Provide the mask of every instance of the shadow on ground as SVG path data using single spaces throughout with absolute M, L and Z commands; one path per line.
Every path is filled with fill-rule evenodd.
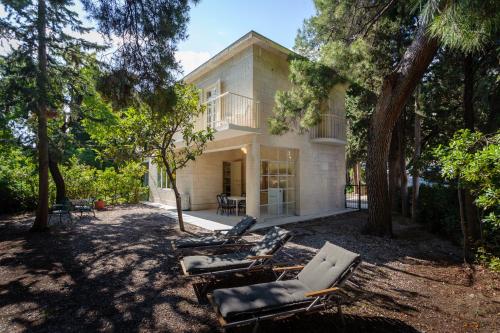
M 50 233 L 34 234 L 27 232 L 32 221 L 32 216 L 0 217 L 0 332 L 60 332 L 95 331 L 137 332 L 142 331 L 203 332 L 217 331 L 219 327 L 212 310 L 195 291 L 200 281 L 188 281 L 180 277 L 177 259 L 171 250 L 170 241 L 181 236 L 174 221 L 164 216 L 159 209 L 138 205 L 117 208 L 97 214 L 97 218 L 87 217 L 53 227 Z M 294 239 L 278 259 L 283 262 L 306 262 L 327 240 L 363 255 L 364 262 L 346 289 L 345 326 L 341 325 L 335 310 L 287 319 L 281 322 L 262 322 L 261 332 L 417 332 L 417 327 L 432 328 L 418 321 L 428 313 L 438 313 L 437 318 L 442 321 L 448 316 L 423 288 L 427 282 L 459 288 L 466 284 L 460 275 L 450 279 L 449 273 L 440 276 L 436 271 L 456 266 L 454 248 L 437 240 L 423 242 L 419 239 L 384 239 L 369 237 L 360 233 L 364 216 L 357 214 L 338 218 L 332 221 L 320 221 L 284 227 L 296 233 Z M 215 281 L 208 289 L 220 288 L 272 280 L 272 274 Z M 428 267 L 430 258 L 439 264 L 435 271 L 419 270 L 419 266 Z M 189 227 L 190 233 L 201 233 L 201 229 Z M 250 236 L 248 240 L 258 240 L 262 233 Z M 232 332 L 247 332 L 249 326 Z

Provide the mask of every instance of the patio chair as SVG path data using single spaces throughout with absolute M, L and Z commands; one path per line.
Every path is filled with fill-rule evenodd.
M 234 201 L 230 200 L 226 194 L 222 194 L 221 196 L 222 202 L 223 212 L 225 212 L 228 214 L 226 215 L 231 215 L 236 209 L 236 205 Z
M 216 197 L 218 206 L 216 212 L 216 214 L 219 214 L 219 210 L 222 215 L 224 213 L 223 204 L 222 196 L 221 194 L 217 194 Z
M 59 223 L 62 223 L 62 216 L 66 214 L 69 218 L 71 222 L 72 220 L 71 212 L 72 208 L 72 204 L 69 200 L 65 200 L 63 203 L 59 203 L 53 204 L 51 208 L 49 210 L 49 216 L 48 223 L 50 223 L 50 221 L 53 215 L 55 215 L 59 216 Z
M 80 218 L 82 218 L 84 212 L 89 213 L 93 213 L 94 218 L 96 216 L 94 208 L 94 199 L 90 198 L 91 199 L 84 199 L 76 200 L 73 204 L 73 209 L 78 212 L 80 213 Z
M 246 214 L 246 200 L 241 200 L 240 202 L 239 200 L 238 207 L 238 212 L 239 216 L 241 214 Z
M 196 238 L 192 237 L 180 239 L 172 242 L 172 246 L 174 250 L 191 249 L 195 248 L 199 249 L 207 247 L 221 246 L 238 243 L 243 235 L 249 231 L 250 229 L 257 221 L 256 219 L 250 216 L 246 216 L 230 229 L 224 230 L 218 230 L 214 231 L 214 235 Z
M 292 234 L 288 231 L 278 227 L 272 227 L 266 234 L 262 240 L 254 245 L 249 249 L 244 251 L 238 251 L 224 254 L 209 256 L 198 255 L 192 256 L 187 256 L 180 260 L 182 270 L 184 277 L 211 277 L 227 275 L 232 273 L 256 271 L 269 266 L 267 265 L 277 252 L 292 238 Z
M 323 310 L 336 303 L 339 315 L 343 323 L 340 298 L 338 294 L 340 288 L 349 278 L 361 262 L 361 257 L 357 254 L 327 242 L 306 266 L 279 267 L 272 269 L 277 273 L 281 273 L 276 281 L 246 286 L 214 290 L 208 298 L 215 311 L 223 329 L 255 323 L 254 331 L 258 330 L 258 321 Z M 294 279 L 281 280 L 288 271 L 301 271 Z M 335 303 L 332 299 L 337 298 Z

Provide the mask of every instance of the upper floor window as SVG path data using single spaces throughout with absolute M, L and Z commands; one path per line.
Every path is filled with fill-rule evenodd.
M 204 89 L 204 98 L 207 107 L 206 112 L 206 119 L 208 127 L 215 128 L 217 124 L 218 118 L 218 111 L 220 108 L 220 102 L 218 98 L 220 94 L 220 79 L 217 82 Z

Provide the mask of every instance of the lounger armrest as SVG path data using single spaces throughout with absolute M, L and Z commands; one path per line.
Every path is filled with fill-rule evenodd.
M 332 288 L 331 288 L 320 290 L 310 292 L 306 293 L 305 294 L 306 297 L 317 297 L 326 295 L 337 291 L 340 288 L 334 287 Z
M 223 234 L 221 233 L 226 233 L 230 230 L 232 229 L 222 229 L 220 230 L 215 230 L 214 229 L 213 234 L 218 235 Z
M 276 272 L 292 271 L 295 270 L 301 270 L 305 267 L 302 265 L 294 265 L 296 266 L 279 267 L 277 267 L 273 268 L 273 271 Z
M 273 255 L 259 255 L 255 256 L 248 256 L 247 259 L 254 260 L 265 259 L 269 259 L 273 258 Z

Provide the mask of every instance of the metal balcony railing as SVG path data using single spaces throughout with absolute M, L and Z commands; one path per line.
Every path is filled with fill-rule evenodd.
M 343 141 L 346 141 L 346 121 L 344 117 L 334 114 L 322 114 L 320 123 L 314 127 L 310 129 L 310 139 L 335 139 Z
M 225 128 L 230 124 L 252 128 L 259 128 L 260 103 L 251 98 L 230 92 L 226 92 L 204 103 L 206 105 L 206 109 L 199 124 L 203 129 L 209 127 L 215 129 Z

